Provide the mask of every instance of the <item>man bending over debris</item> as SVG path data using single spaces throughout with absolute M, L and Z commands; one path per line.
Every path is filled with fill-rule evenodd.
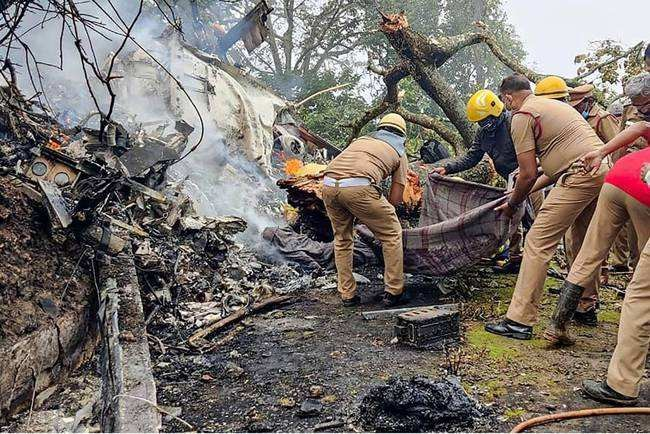
M 507 108 L 515 110 L 512 120 L 511 132 L 520 168 L 514 191 L 504 205 L 497 207 L 499 211 L 510 217 L 520 207 L 530 191 L 544 185 L 556 184 L 546 198 L 526 238 L 522 263 L 513 296 L 505 319 L 495 324 L 487 324 L 485 328 L 488 332 L 518 339 L 530 339 L 532 335 L 532 325 L 538 320 L 538 310 L 549 265 L 558 244 L 569 227 L 573 225 L 582 232 L 575 235 L 583 238 L 609 165 L 603 164 L 595 173 L 585 173 L 579 160 L 581 156 L 602 146 L 602 142 L 584 118 L 570 106 L 562 102 L 533 95 L 527 78 L 520 74 L 513 74 L 503 80 L 500 90 Z M 537 170 L 536 156 L 538 157 L 544 174 L 536 181 Z
M 356 283 L 352 272 L 353 264 L 353 230 L 355 217 L 368 227 L 382 244 L 385 267 L 384 278 L 385 284 L 384 305 L 391 307 L 399 303 L 404 286 L 403 265 L 402 229 L 393 206 L 402 202 L 403 194 L 407 179 L 408 162 L 405 149 L 406 123 L 400 115 L 392 113 L 381 118 L 377 131 L 355 140 L 329 164 L 325 172 L 323 192 L 323 199 L 334 233 L 335 262 L 338 275 L 338 289 L 345 306 L 354 306 L 360 304 L 360 298 L 356 292 Z M 393 177 L 388 200 L 382 194 L 378 183 L 390 176 Z
M 432 171 L 441 175 L 449 175 L 467 170 L 477 165 L 486 153 L 492 160 L 497 173 L 507 181 L 515 172 L 518 167 L 517 157 L 510 133 L 510 114 L 504 110 L 504 104 L 492 91 L 484 89 L 476 92 L 469 100 L 467 104 L 467 116 L 470 121 L 478 123 L 480 128 L 472 144 L 465 154 L 447 161 L 443 166 L 434 168 Z M 494 270 L 497 272 L 518 273 L 521 261 L 522 228 L 518 228 L 510 240 L 510 258 L 507 264 Z M 544 199 L 543 191 L 539 190 L 530 194 L 529 198 L 536 213 L 538 212 Z

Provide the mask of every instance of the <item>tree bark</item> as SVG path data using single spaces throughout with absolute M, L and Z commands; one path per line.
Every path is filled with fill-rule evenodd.
M 470 146 L 476 134 L 477 126 L 467 120 L 465 106 L 460 96 L 446 81 L 439 72 L 435 66 L 428 65 L 420 61 L 416 61 L 412 63 L 411 74 L 420 87 L 431 97 L 442 110 L 460 134 L 466 147 Z
M 388 72 L 376 67 L 369 67 L 370 70 L 383 76 L 387 87 L 386 94 L 382 100 L 363 114 L 352 126 L 350 142 L 368 122 L 390 109 L 402 114 L 405 119 L 435 131 L 458 151 L 463 145 L 468 148 L 475 136 L 478 127 L 467 120 L 465 112 L 465 103 L 461 97 L 439 72 L 439 68 L 461 49 L 477 44 L 484 43 L 501 62 L 514 71 L 522 74 L 533 82 L 537 82 L 546 76 L 527 67 L 518 59 L 510 55 L 500 47 L 497 40 L 481 21 L 474 22 L 475 30 L 458 35 L 427 38 L 411 29 L 405 14 L 385 14 L 380 12 L 383 21 L 378 26 L 402 61 Z M 411 75 L 425 93 L 435 101 L 456 129 L 462 139 L 443 123 L 427 115 L 411 113 L 400 107 L 397 97 L 397 84 L 407 75 Z M 637 45 L 619 56 L 610 59 L 592 68 L 585 73 L 573 78 L 564 78 L 568 85 L 575 86 L 582 80 L 595 72 L 600 68 L 627 56 L 642 46 Z M 484 1 L 476 0 L 476 15 L 483 14 Z
M 350 125 L 351 131 L 347 143 L 351 143 L 359 134 L 365 125 L 390 109 L 398 106 L 398 83 L 409 74 L 404 63 L 400 63 L 387 70 L 385 70 L 372 65 L 368 65 L 368 69 L 382 76 L 386 87 L 386 93 L 380 102 L 368 110 L 357 120 Z
M 457 155 L 461 153 L 464 147 L 464 143 L 461 136 L 446 125 L 443 121 L 438 118 L 419 113 L 412 113 L 401 106 L 397 106 L 394 111 L 399 114 L 408 122 L 419 125 L 425 128 L 432 130 L 444 140 L 451 145 Z

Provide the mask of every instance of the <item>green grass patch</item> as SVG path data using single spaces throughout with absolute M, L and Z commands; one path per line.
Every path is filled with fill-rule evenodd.
M 548 294 L 548 289 L 551 288 L 555 287 L 559 287 L 564 283 L 560 280 L 556 278 L 551 277 L 547 277 L 544 284 L 544 295 Z
M 491 358 L 498 360 L 509 360 L 518 356 L 519 352 L 515 346 L 517 342 L 513 342 L 511 339 L 492 334 L 484 330 L 482 325 L 476 325 L 467 332 L 467 342 L 474 347 L 481 349 L 486 349 Z
M 526 410 L 524 409 L 518 408 L 516 409 L 507 409 L 503 414 L 504 418 L 505 417 L 506 421 L 513 420 L 513 419 L 520 420 L 525 413 L 526 415 Z
M 611 323 L 618 324 L 620 320 L 620 313 L 619 311 L 607 310 L 603 310 L 598 313 L 598 317 L 599 321 Z
M 495 399 L 505 395 L 507 391 L 503 384 L 498 380 L 487 380 L 478 384 L 480 388 L 484 389 L 485 391 L 484 397 L 489 401 L 494 401 Z

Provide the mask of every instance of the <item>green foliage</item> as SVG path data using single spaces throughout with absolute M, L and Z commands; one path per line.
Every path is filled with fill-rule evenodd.
M 429 37 L 457 35 L 475 30 L 474 21 L 482 21 L 496 37 L 499 44 L 505 52 L 519 58 L 524 57 L 526 53 L 514 29 L 508 22 L 500 0 L 415 0 L 407 2 L 392 0 L 382 0 L 379 5 L 383 11 L 390 12 L 404 11 L 412 28 L 423 35 Z M 462 99 L 466 100 L 477 90 L 483 88 L 495 88 L 503 77 L 511 73 L 491 52 L 487 46 L 481 44 L 463 48 L 440 68 L 440 72 L 456 90 Z M 383 34 L 377 30 L 380 16 L 371 9 L 366 16 L 365 26 L 368 36 L 363 40 L 366 50 L 376 62 L 385 67 L 390 67 L 396 63 L 396 55 Z M 442 111 L 419 87 L 412 79 L 408 78 L 400 82 L 400 89 L 404 92 L 400 103 L 408 110 L 417 113 L 424 113 L 446 119 Z M 415 153 L 426 139 L 437 138 L 429 131 L 417 126 L 410 126 L 409 131 L 409 140 Z M 382 98 L 384 88 L 378 77 L 373 77 L 376 82 L 375 98 Z
M 345 126 L 361 115 L 365 108 L 366 102 L 352 89 L 348 87 L 338 91 L 322 94 L 300 107 L 299 114 L 306 127 L 334 145 L 341 148 L 345 146 L 349 130 Z M 304 98 L 317 91 L 345 83 L 358 83 L 359 76 L 348 69 L 339 74 L 328 71 L 324 71 L 317 76 L 308 77 L 304 85 L 304 89 L 298 100 Z
M 589 82 L 593 80 L 597 88 L 601 92 L 597 97 L 603 103 L 616 97 L 620 91 L 619 86 L 628 77 L 636 75 L 643 72 L 645 66 L 643 55 L 644 45 L 629 55 L 617 61 L 598 67 L 600 65 L 615 57 L 621 56 L 630 48 L 622 46 L 619 42 L 612 40 L 603 40 L 592 42 L 587 53 L 580 54 L 575 57 L 574 62 L 577 67 L 577 75 L 585 74 L 598 66 L 597 75 L 588 78 Z

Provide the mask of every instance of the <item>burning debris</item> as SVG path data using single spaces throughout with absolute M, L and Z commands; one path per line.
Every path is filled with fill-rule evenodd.
M 417 138 L 437 137 L 446 142 L 429 141 L 419 150 L 420 160 L 414 161 L 412 142 L 400 141 L 395 149 L 408 165 L 402 204 L 397 206 L 404 249 L 404 299 L 392 300 L 410 307 L 375 310 L 385 292 L 382 247 L 368 228 L 358 223 L 353 232 L 356 296 L 342 303 L 336 293 L 333 231 L 323 201 L 323 179 L 328 163 L 341 151 L 300 123 L 297 109 L 323 93 L 336 92 L 354 83 L 337 84 L 293 103 L 241 68 L 266 79 L 266 63 L 280 78 L 272 84 L 293 96 L 312 73 L 312 65 L 335 62 L 347 41 L 333 41 L 329 47 L 318 40 L 333 28 L 344 37 L 369 17 L 355 2 L 327 3 L 321 14 L 348 15 L 343 26 L 323 27 L 319 16 L 286 30 L 266 0 L 232 6 L 237 19 L 216 20 L 216 4 L 199 11 L 199 2 L 124 1 L 139 10 L 127 21 L 101 9 L 101 0 L 80 3 L 51 0 L 40 31 L 61 19 L 60 47 L 71 41 L 83 69 L 84 83 L 63 71 L 63 47 L 58 70 L 46 77 L 21 32 L 27 28 L 21 17 L 39 12 L 39 2 L 10 2 L 1 7 L 9 30 L 2 44 L 8 54 L 0 70 L 0 254 L 4 259 L 0 282 L 0 424 L 26 428 L 69 373 L 86 361 L 84 374 L 96 375 L 85 394 L 93 396 L 70 423 L 52 425 L 80 431 L 319 431 L 327 429 L 393 431 L 495 430 L 495 417 L 467 394 L 457 378 L 431 379 L 405 375 L 457 373 L 464 354 L 459 350 L 451 361 L 449 349 L 461 345 L 479 372 L 468 389 L 483 395 L 496 370 L 506 371 L 517 353 L 537 351 L 537 346 L 514 346 L 493 354 L 474 319 L 486 319 L 500 310 L 504 289 L 490 272 L 471 279 L 472 266 L 495 253 L 515 231 L 524 209 L 509 218 L 493 210 L 507 199 L 496 185 L 495 168 L 487 158 L 455 179 L 428 173 L 473 139 L 475 128 L 459 111 L 458 86 L 447 86 L 435 71 L 461 49 L 460 43 L 492 37 L 482 31 L 464 38 L 425 38 L 410 29 L 405 14 L 385 15 L 381 28 L 400 60 L 391 69 L 368 64 L 368 69 L 382 76 L 387 91 L 383 101 L 354 121 L 356 114 L 334 108 L 323 121 L 339 127 L 344 116 L 354 138 L 380 113 L 390 109 L 426 129 Z M 400 90 L 397 83 L 409 76 L 436 101 L 448 119 L 407 112 L 413 92 Z M 20 92 L 11 53 L 23 49 L 35 96 L 27 98 Z M 91 36 L 104 30 L 124 42 L 95 48 Z M 268 41 L 273 58 L 242 58 Z M 96 6 L 113 22 L 106 26 L 86 13 Z M 291 52 L 298 33 L 311 51 Z M 367 185 L 365 174 L 334 184 Z M 490 306 L 469 306 L 479 294 L 487 294 Z M 136 26 L 144 7 L 145 17 L 158 23 Z M 346 306 L 357 303 L 372 309 L 361 313 Z M 387 381 L 359 397 L 378 378 Z M 520 390 L 507 399 L 518 405 Z M 186 18 L 193 29 L 180 28 Z
M 190 334 L 236 312 L 241 314 L 277 293 L 285 294 L 302 289 L 313 282 L 291 267 L 260 259 L 260 253 L 236 244 L 234 236 L 246 230 L 247 222 L 240 217 L 201 215 L 195 201 L 187 192 L 192 191 L 189 177 L 170 179 L 168 172 L 171 165 L 181 159 L 194 128 L 179 118 L 168 132 L 169 123 L 164 123 L 149 131 L 138 125 L 129 125 L 129 131 L 123 125 L 100 118 L 100 129 L 84 126 L 67 127 L 25 101 L 14 86 L 0 88 L 11 104 L 0 106 L 0 170 L 2 179 L 0 234 L 12 243 L 3 243 L 8 266 L 19 261 L 3 272 L 3 307 L 23 303 L 25 316 L 43 309 L 54 320 L 70 310 L 65 306 L 72 301 L 86 320 L 75 327 L 90 327 L 91 285 L 84 279 L 91 275 L 99 286 L 97 268 L 110 267 L 110 256 L 115 257 L 114 267 L 123 267 L 125 276 L 131 272 L 144 297 L 144 312 L 160 349 L 184 346 Z M 17 391 L 2 409 L 3 418 L 25 400 L 28 388 L 39 391 L 57 378 L 51 374 L 32 385 L 28 373 L 11 364 L 12 378 L 1 378 L 2 392 Z M 3 339 L 11 339 L 40 327 L 39 323 L 0 310 Z M 27 267 L 30 255 L 42 265 L 42 272 L 33 277 L 50 279 L 50 284 L 38 284 L 48 290 L 42 294 L 21 286 L 33 280 L 12 272 L 34 273 L 35 267 Z M 77 337 L 75 329 L 59 323 L 59 333 L 72 333 L 64 350 L 71 351 L 93 341 Z M 29 230 L 20 240 L 14 226 L 22 222 L 27 227 L 39 224 L 39 232 L 50 232 L 44 238 Z M 46 357 L 41 364 L 31 364 L 38 376 L 50 366 Z M 102 289 L 102 306 L 119 287 L 108 285 L 106 295 Z M 7 351 L 3 355 L 24 364 L 22 355 Z M 59 256 L 58 278 L 53 278 L 52 259 Z M 67 359 L 66 366 L 56 367 L 64 374 L 78 358 Z M 144 325 L 133 328 L 134 332 L 146 330 Z M 102 315 L 120 314 L 111 310 Z M 82 333 L 89 339 L 93 333 Z M 25 351 L 33 350 L 26 344 Z

